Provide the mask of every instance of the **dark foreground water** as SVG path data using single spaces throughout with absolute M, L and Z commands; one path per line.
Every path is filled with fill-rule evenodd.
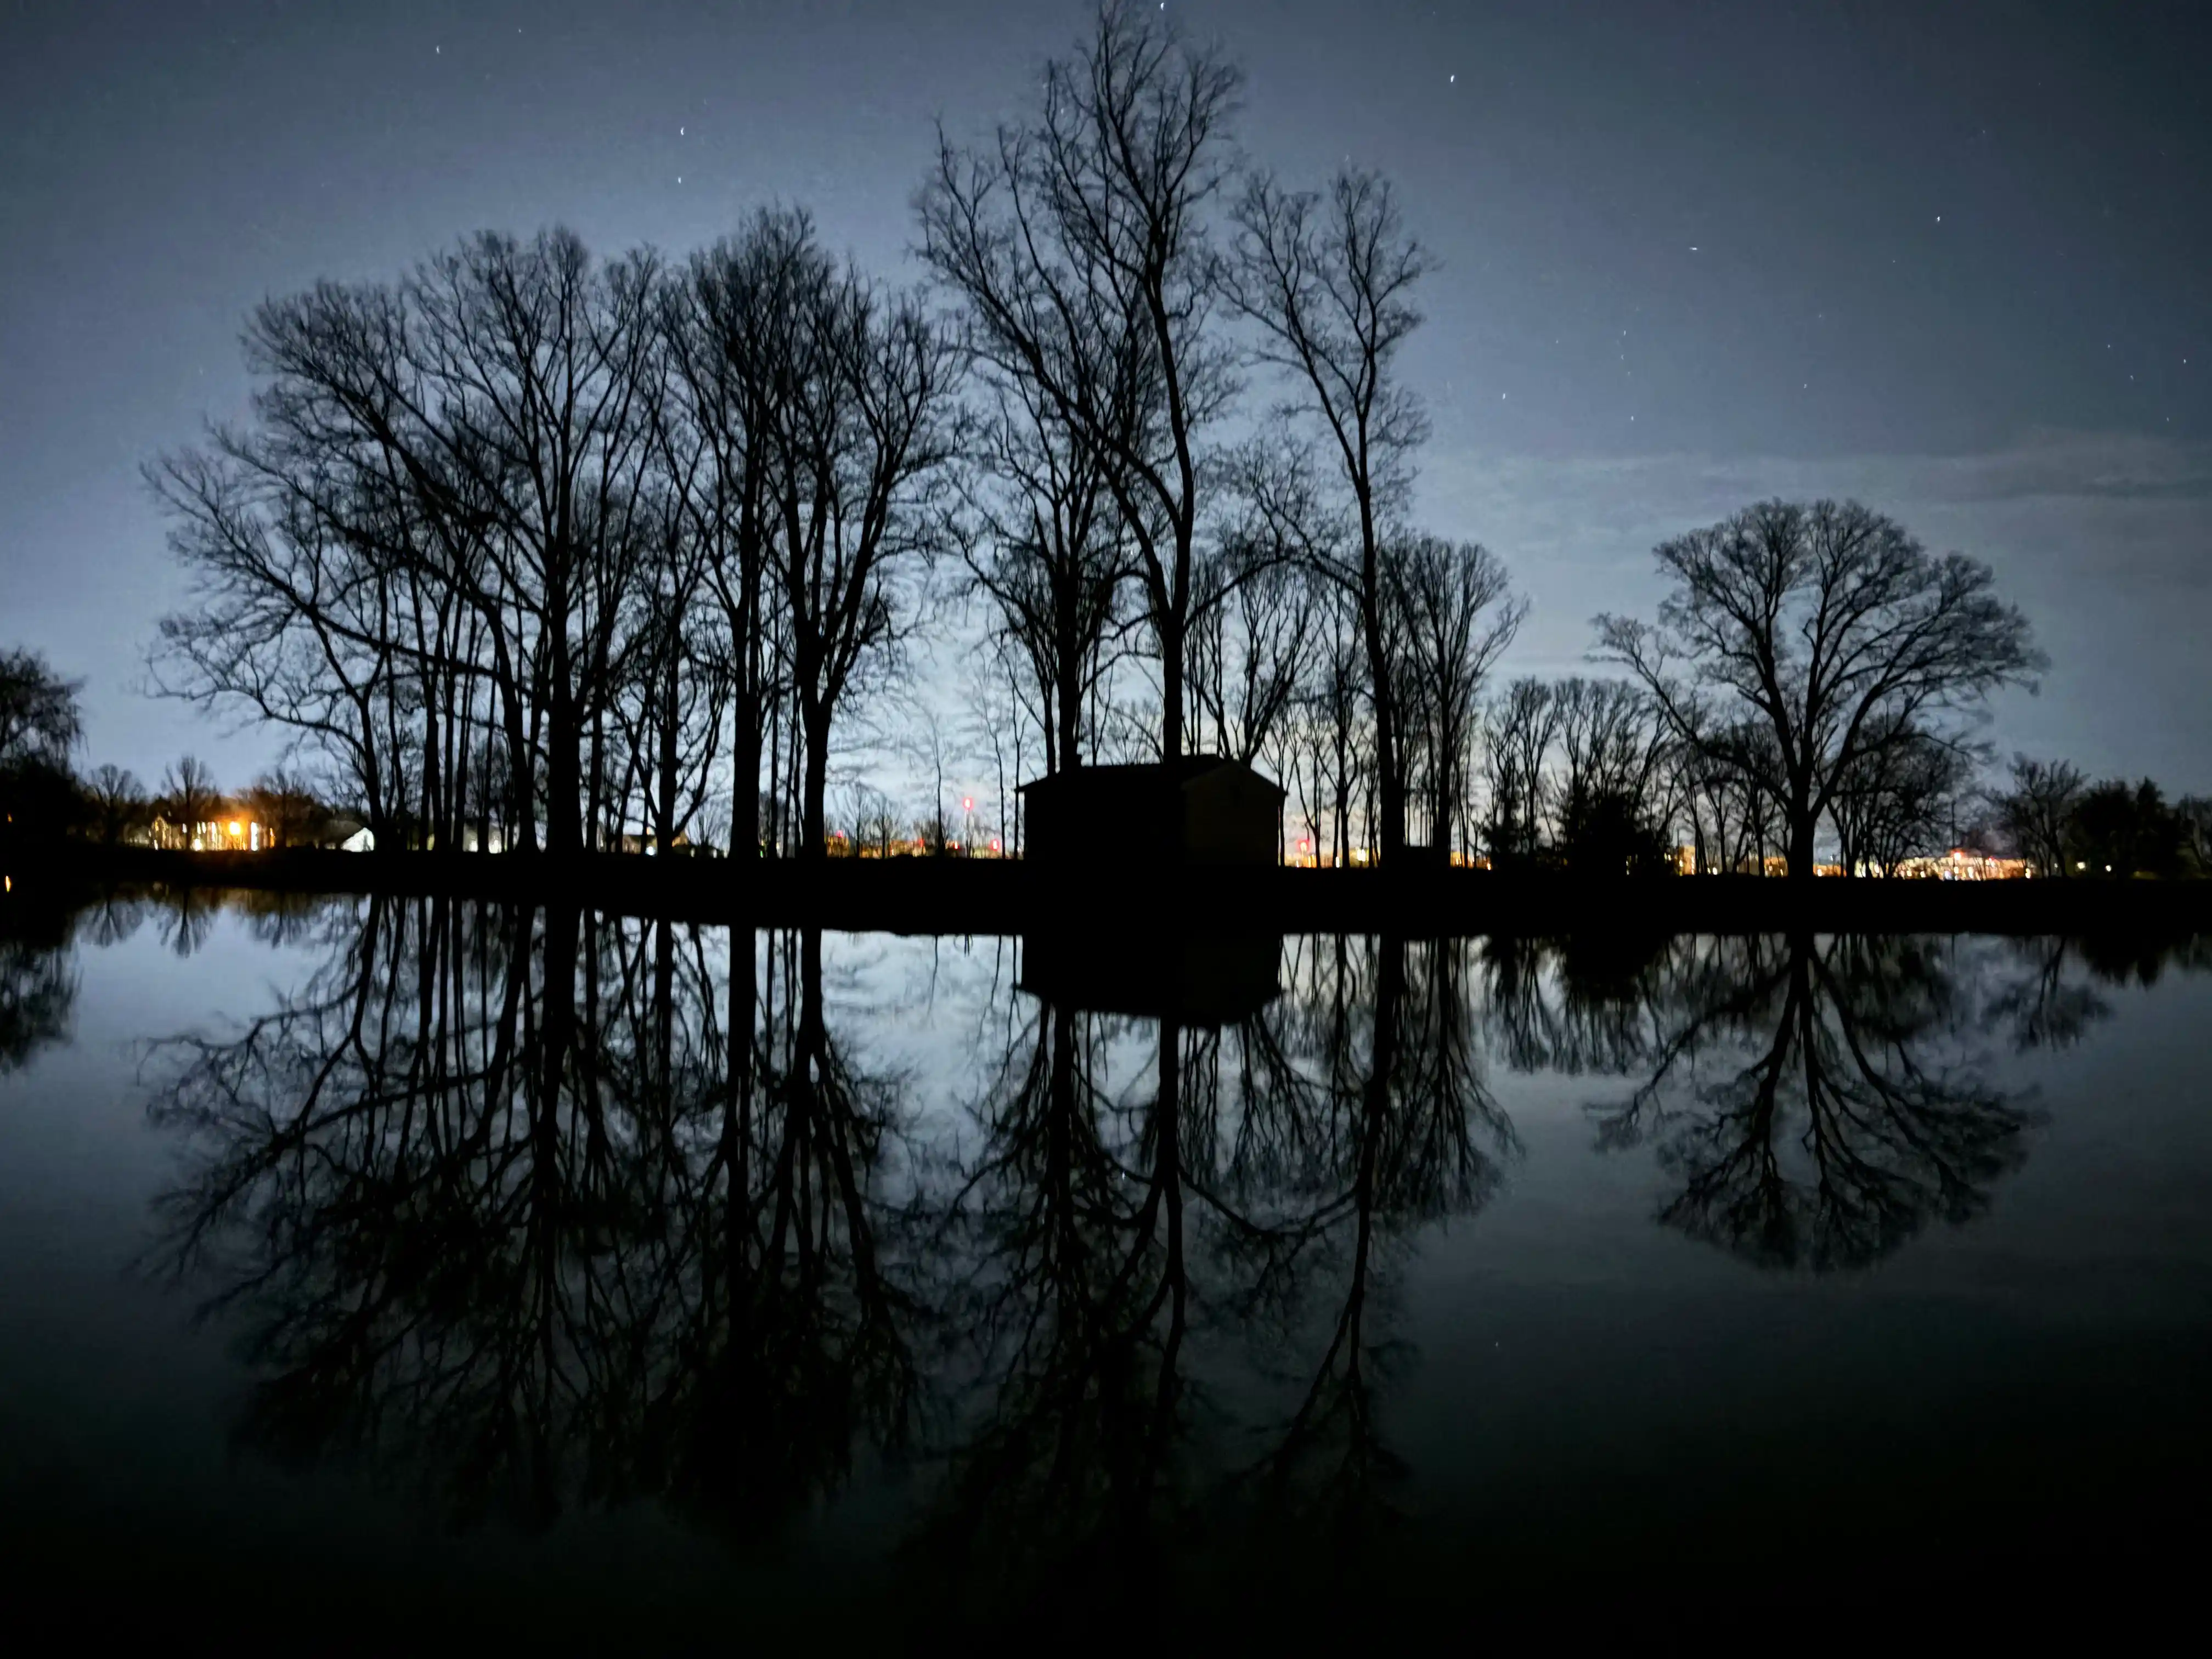
M 1613 1605 L 1704 1639 L 1750 1638 L 1760 1601 L 1793 1601 L 1816 1629 L 1941 1600 L 1968 1624 L 2033 1613 L 2061 1589 L 2131 1610 L 2197 1579 L 2212 1402 L 2212 951 L 1974 938 L 1395 942 L 1312 937 L 1176 949 L 779 933 L 732 944 L 726 931 L 445 902 L 132 901 L 41 915 L 18 892 L 0 942 L 0 1571 L 97 1626 L 123 1600 L 253 1639 L 319 1646 L 465 1612 L 494 1631 L 744 1636 L 792 1615 L 836 1632 L 878 1620 L 912 1638 L 1036 1613 L 1136 1638 L 1135 1614 L 1303 1620 L 1435 1608 L 1466 1630 Z

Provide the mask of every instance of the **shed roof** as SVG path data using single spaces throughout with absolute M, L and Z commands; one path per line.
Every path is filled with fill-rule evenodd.
M 1165 779 L 1182 786 L 1227 768 L 1235 769 L 1279 795 L 1286 793 L 1281 786 L 1243 762 L 1222 755 L 1184 755 L 1170 763 L 1147 763 L 1077 766 L 1018 785 L 1018 793 L 1076 787 L 1110 787 L 1118 784 L 1133 787 L 1156 784 Z

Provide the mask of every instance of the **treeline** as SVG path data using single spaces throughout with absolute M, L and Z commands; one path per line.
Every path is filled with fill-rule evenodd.
M 1850 869 L 1884 870 L 1940 840 L 1985 754 L 1974 722 L 1987 696 L 2041 671 L 2027 623 L 1972 558 L 1930 553 L 1899 525 L 1856 503 L 1765 501 L 1656 550 L 1666 594 L 1655 619 L 1599 617 L 1595 654 L 1618 678 L 1488 686 L 1526 611 L 1496 556 L 1414 522 L 1410 493 L 1428 424 L 1401 370 L 1431 264 L 1383 178 L 1348 167 L 1316 191 L 1286 186 L 1237 148 L 1239 70 L 1219 50 L 1184 40 L 1158 9 L 1110 5 L 1010 120 L 941 138 L 915 198 L 924 288 L 902 290 L 825 249 L 803 208 L 766 207 L 711 248 L 596 258 L 568 232 L 471 237 L 389 283 L 328 283 L 262 305 L 244 332 L 257 386 L 249 418 L 149 468 L 192 598 L 161 623 L 152 671 L 161 690 L 283 731 L 322 793 L 360 816 L 380 848 L 542 850 L 699 844 L 819 858 L 835 844 L 952 843 L 944 733 L 905 716 L 918 657 L 980 617 L 968 678 L 999 796 L 994 834 L 1018 847 L 1010 781 L 1081 764 L 1218 751 L 1271 770 L 1290 791 L 1285 854 L 1340 862 L 1460 854 L 1605 871 L 1653 866 L 1686 843 L 1698 868 L 1813 871 L 1818 847 Z M 910 816 L 844 763 L 893 746 L 936 785 L 936 800 Z
M 2212 798 L 2185 795 L 2170 804 L 2153 780 L 2093 781 L 2071 763 L 2041 761 L 2021 755 L 2014 759 L 2008 786 L 1992 793 L 1993 822 L 2008 843 L 2043 876 L 2069 878 L 2212 877 Z
M 265 771 L 242 790 L 226 792 L 206 763 L 189 753 L 170 766 L 151 790 L 127 769 L 108 763 L 79 772 L 72 761 L 83 733 L 78 683 L 62 677 L 39 653 L 0 650 L 0 842 L 42 842 L 70 836 L 107 845 L 149 843 L 189 847 L 198 830 L 239 821 L 240 834 L 223 839 L 248 844 L 242 825 L 254 825 L 253 847 L 299 846 L 329 839 L 334 825 L 350 832 L 363 827 L 321 799 L 308 776 L 282 766 Z
M 1212 748 L 1256 758 L 1285 744 L 1309 653 L 1331 652 L 1360 714 L 1376 836 L 1386 854 L 1456 796 L 1481 677 L 1519 619 L 1500 566 L 1480 547 L 1416 532 L 1405 516 L 1421 412 L 1395 374 L 1426 261 L 1382 179 L 1349 171 L 1319 194 L 1288 190 L 1235 158 L 1236 67 L 1176 36 L 1157 11 L 1109 8 L 1021 118 L 967 145 L 945 141 L 916 198 L 928 291 L 902 291 L 824 250 L 802 209 L 765 208 L 730 237 L 680 260 L 642 250 L 598 260 L 569 233 L 475 236 L 392 283 L 330 283 L 260 307 L 245 332 L 258 387 L 250 420 L 150 469 L 195 597 L 162 624 L 155 668 L 163 689 L 291 732 L 387 845 L 575 850 L 632 836 L 824 851 L 832 757 L 943 605 L 963 596 L 984 607 L 989 646 L 1046 769 Z

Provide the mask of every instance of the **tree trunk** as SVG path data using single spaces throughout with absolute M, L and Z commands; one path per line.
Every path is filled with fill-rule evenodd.
M 553 687 L 547 729 L 546 849 L 554 856 L 573 856 L 581 850 L 580 816 L 583 805 L 583 782 L 580 773 L 582 732 L 577 721 L 572 698 L 564 680 Z
M 732 750 L 733 777 L 730 856 L 756 862 L 760 855 L 759 811 L 762 750 L 762 714 L 757 692 L 748 690 L 739 694 Z
M 663 691 L 658 761 L 659 779 L 656 835 L 658 852 L 665 856 L 672 850 L 678 790 L 678 693 L 677 654 L 672 648 L 669 651 Z
M 1371 702 L 1375 716 L 1376 786 L 1380 807 L 1379 841 L 1382 864 L 1389 865 L 1405 846 L 1405 814 L 1407 791 L 1400 761 L 1395 699 L 1382 641 L 1380 619 L 1370 604 L 1362 620 L 1369 664 Z
M 830 723 L 827 709 L 807 712 L 803 720 L 805 744 L 803 787 L 801 810 L 803 842 L 799 856 L 809 860 L 820 860 L 826 856 L 826 760 Z
M 1185 731 L 1183 651 L 1186 641 L 1180 627 L 1161 630 L 1162 700 L 1161 749 L 1163 761 L 1171 764 L 1182 757 Z
M 1790 822 L 1790 840 L 1787 851 L 1788 878 L 1794 883 L 1811 881 L 1814 873 L 1814 846 L 1817 821 L 1808 807 L 1793 804 Z

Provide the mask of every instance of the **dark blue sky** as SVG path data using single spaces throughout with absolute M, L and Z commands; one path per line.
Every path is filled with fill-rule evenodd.
M 2201 5 L 1400 4 L 1381 0 L 1194 0 L 1170 5 L 1188 29 L 1222 38 L 1249 72 L 1243 146 L 1292 180 L 1317 182 L 1346 155 L 1394 176 L 1413 226 L 1440 257 L 1412 370 L 1435 416 L 1419 499 L 1430 527 L 1492 544 L 1537 605 L 1508 671 L 1565 672 L 1578 665 L 1594 611 L 1649 606 L 1650 544 L 1764 494 L 1856 493 L 1938 543 L 1990 560 L 2054 660 L 2042 694 L 2000 705 L 1996 741 L 2212 790 L 2212 737 L 2199 659 L 2212 617 L 2212 156 L 2203 88 L 2212 9 Z M 137 466 L 245 405 L 236 331 L 254 301 L 323 277 L 384 277 L 471 228 L 571 223 L 597 247 L 698 246 L 770 198 L 811 205 L 830 241 L 908 281 L 909 210 L 937 119 L 974 133 L 1024 99 L 1036 64 L 1084 27 L 1086 7 L 1053 0 L 582 4 L 0 3 L 0 643 L 31 643 L 87 684 L 88 752 L 152 776 L 188 746 L 240 781 L 270 750 L 132 692 L 157 616 L 180 598 Z

